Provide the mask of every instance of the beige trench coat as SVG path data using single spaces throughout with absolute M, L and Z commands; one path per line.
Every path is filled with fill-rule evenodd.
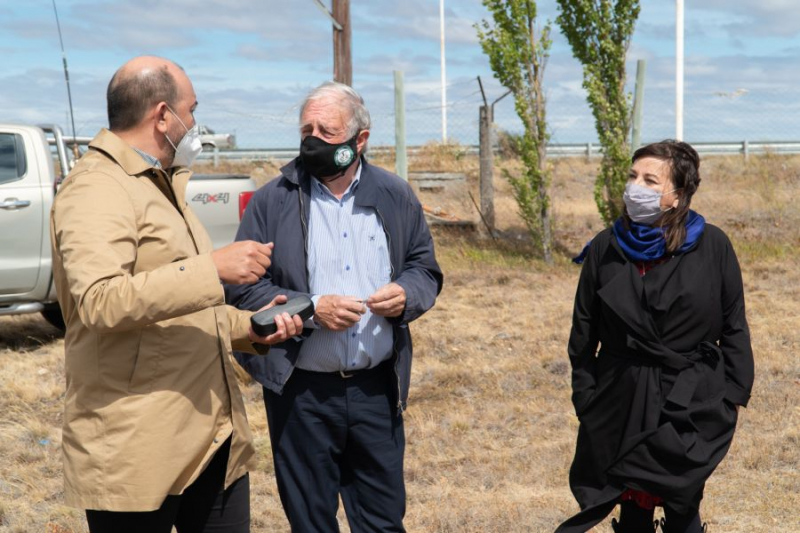
M 132 148 L 108 130 L 101 130 L 58 191 L 51 214 L 54 280 L 67 326 L 65 342 L 66 399 L 63 432 L 63 448 L 66 504 L 80 508 L 119 511 L 147 511 L 159 508 L 166 496 L 179 494 L 196 479 L 225 440 L 232 434 L 232 442 L 225 483 L 226 487 L 253 467 L 254 453 L 242 398 L 232 366 L 231 342 L 236 350 L 255 351 L 248 340 L 249 314 L 225 305 L 223 289 L 210 255 L 211 240 L 185 201 L 185 187 L 192 173 L 187 168 L 176 169 L 171 182 L 166 173 L 147 164 Z

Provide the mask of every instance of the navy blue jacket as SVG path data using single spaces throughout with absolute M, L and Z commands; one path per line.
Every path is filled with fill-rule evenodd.
M 402 316 L 387 319 L 393 325 L 394 343 L 393 362 L 398 384 L 397 400 L 400 410 L 405 408 L 409 390 L 412 355 L 412 344 L 408 324 L 431 308 L 442 287 L 443 276 L 434 254 L 434 245 L 420 204 L 409 185 L 399 177 L 378 167 L 370 166 L 362 156 L 362 170 L 359 185 L 355 192 L 355 205 L 374 207 L 386 233 L 392 268 L 391 279 L 403 287 L 407 300 Z M 225 285 L 226 301 L 240 309 L 257 310 L 282 293 L 290 298 L 300 295 L 310 296 L 307 263 L 308 229 L 311 178 L 296 158 L 281 169 L 282 174 L 258 190 L 248 205 L 235 240 L 252 240 L 263 243 L 274 242 L 272 262 L 265 276 L 253 285 Z M 237 361 L 260 383 L 268 389 L 280 394 L 294 369 L 302 341 L 291 339 L 271 347 L 266 357 L 236 352 Z M 312 328 L 303 331 L 304 339 L 314 333 Z

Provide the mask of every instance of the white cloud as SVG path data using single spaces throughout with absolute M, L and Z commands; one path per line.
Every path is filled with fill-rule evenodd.
M 375 54 L 364 60 L 354 62 L 354 69 L 357 68 L 360 73 L 376 75 L 380 75 L 388 78 L 396 70 L 402 71 L 407 78 L 412 78 L 423 74 L 430 73 L 433 69 L 438 69 L 439 63 L 439 58 L 428 55 L 417 54 L 413 54 L 409 52 L 403 52 L 391 55 L 387 54 Z
M 239 35 L 248 34 L 265 38 L 271 42 L 296 41 L 299 35 L 310 41 L 317 39 L 329 40 L 330 25 L 310 0 L 305 2 L 274 0 L 253 1 L 249 0 L 218 0 L 199 2 L 189 0 L 117 0 L 113 2 L 89 1 L 63 6 L 59 14 L 65 41 L 72 47 L 84 49 L 115 48 L 131 51 L 213 46 L 212 35 L 227 32 Z M 9 20 L 0 26 L 26 39 L 57 38 L 54 21 L 41 17 L 37 19 L 20 18 Z
M 380 0 L 364 4 L 361 12 L 357 14 L 351 6 L 351 14 L 354 26 L 375 36 L 409 39 L 423 39 L 438 47 L 440 36 L 440 23 L 438 3 L 427 0 L 406 0 L 399 2 Z M 460 2 L 458 8 L 447 7 L 445 11 L 445 38 L 448 45 L 477 45 L 477 35 L 473 25 L 486 15 L 482 6 L 469 4 L 465 10 L 465 2 Z
M 797 15 L 798 3 L 794 0 L 762 0 L 745 2 L 741 1 L 721 0 L 696 0 L 691 3 L 691 8 L 698 9 L 710 9 L 739 16 L 741 20 L 727 24 L 726 29 L 732 38 L 737 38 L 743 34 L 751 36 L 777 36 L 792 37 L 800 35 L 800 19 Z
M 145 52 L 174 57 L 188 70 L 201 102 L 199 116 L 213 128 L 236 130 L 242 142 L 251 134 L 250 145 L 296 145 L 296 106 L 308 90 L 332 75 L 331 25 L 310 0 L 218 0 L 198 2 L 191 0 L 80 0 L 76 3 L 59 2 L 59 13 L 70 63 L 77 125 L 84 135 L 105 123 L 105 88 L 111 73 L 128 57 Z M 788 105 L 797 99 L 800 74 L 795 61 L 785 60 L 800 55 L 800 17 L 795 16 L 795 1 L 694 0 L 687 3 L 686 89 L 688 130 L 701 119 L 711 123 L 706 132 L 715 133 L 730 117 L 702 113 L 742 113 L 730 123 L 775 124 L 776 131 L 790 135 Z M 436 136 L 440 97 L 438 1 L 430 0 L 373 0 L 352 3 L 354 83 L 365 97 L 380 129 L 391 126 L 393 109 L 392 70 L 405 70 L 406 107 L 429 109 L 413 113 L 417 127 Z M 55 25 L 49 3 L 25 3 L 0 2 L 0 53 L 8 59 L 1 76 L 0 115 L 6 120 L 66 123 L 66 93 Z M 454 125 L 474 122 L 480 97 L 474 77 L 481 75 L 490 102 L 505 91 L 494 78 L 479 45 L 473 24 L 490 15 L 477 0 L 446 0 L 449 115 Z M 674 100 L 674 6 L 645 1 L 628 56 L 628 87 L 632 89 L 636 58 L 647 58 L 646 109 L 649 132 L 669 130 Z M 589 140 L 595 135 L 582 84 L 582 69 L 556 26 L 552 54 L 545 73 L 549 117 L 559 140 Z M 511 98 L 507 98 L 495 109 L 505 124 L 517 124 Z M 555 0 L 538 1 L 541 19 L 556 17 Z M 730 93 L 740 88 L 750 91 L 734 101 L 713 94 Z M 53 69 L 31 68 L 45 63 Z
M 37 68 L 27 70 L 20 73 L 0 77 L 0 86 L 4 87 L 3 98 L 0 102 L 0 114 L 5 122 L 32 124 L 44 122 L 53 122 L 67 127 L 68 100 L 63 71 L 59 70 Z M 87 119 L 94 120 L 94 117 L 101 117 L 101 122 L 105 124 L 105 83 L 101 84 L 94 78 L 75 71 L 70 79 L 77 128 Z M 93 134 L 96 127 L 90 127 L 91 133 L 83 131 L 78 134 Z
M 276 43 L 263 39 L 256 43 L 247 43 L 238 46 L 233 53 L 233 55 L 255 61 L 271 63 L 290 62 L 309 62 L 317 60 L 321 57 L 329 58 L 330 63 L 332 64 L 332 52 L 328 43 L 323 44 L 316 42 L 308 43 L 301 46 L 280 46 Z

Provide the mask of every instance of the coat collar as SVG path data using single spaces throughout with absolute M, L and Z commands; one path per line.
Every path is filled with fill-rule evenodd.
M 685 255 L 679 254 L 671 257 L 670 260 L 649 271 L 643 279 L 634 262 L 629 261 L 612 232 L 610 239 L 611 247 L 621 260 L 623 265 L 614 277 L 598 291 L 598 296 L 640 336 L 654 340 L 660 339 L 660 333 L 652 314 L 652 310 L 660 310 L 670 303 L 663 293 L 664 286 L 676 272 Z
M 90 143 L 90 147 L 105 154 L 122 168 L 128 175 L 138 177 L 149 171 L 160 173 L 167 178 L 167 183 L 172 186 L 178 206 L 185 204 L 185 188 L 193 173 L 186 167 L 176 167 L 169 172 L 161 168 L 156 167 L 150 164 L 128 144 L 110 130 L 103 128 Z
M 113 160 L 129 175 L 134 176 L 141 174 L 150 169 L 155 169 L 155 167 L 149 164 L 128 144 L 110 130 L 103 128 L 90 143 L 89 147 L 102 152 Z

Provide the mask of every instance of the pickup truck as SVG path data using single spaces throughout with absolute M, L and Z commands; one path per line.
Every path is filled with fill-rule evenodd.
M 73 139 L 65 139 L 59 127 L 54 125 L 35 126 L 0 124 L 0 315 L 8 315 L 40 312 L 52 324 L 62 329 L 64 325 L 57 299 L 51 271 L 51 250 L 49 234 L 49 215 L 61 176 L 66 176 L 75 160 L 67 144 Z M 207 229 L 216 249 L 233 242 L 243 212 L 256 188 L 255 182 L 247 175 L 229 175 L 195 174 L 188 183 L 186 197 L 190 206 Z M 76 141 L 87 143 L 89 138 Z
M 204 151 L 211 152 L 215 149 L 224 150 L 231 150 L 236 148 L 236 140 L 234 134 L 220 133 L 216 133 L 210 128 L 208 126 L 200 125 L 199 130 L 201 142 Z

